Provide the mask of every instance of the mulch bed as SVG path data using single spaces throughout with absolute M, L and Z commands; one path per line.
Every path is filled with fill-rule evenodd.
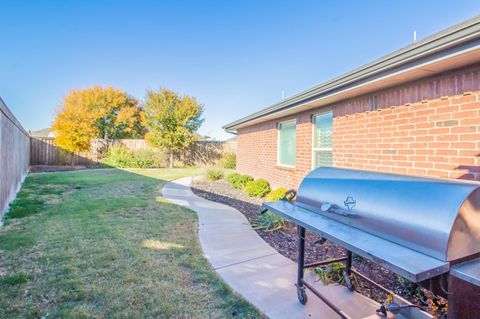
M 195 194 L 209 200 L 226 204 L 235 208 L 245 215 L 250 223 L 254 223 L 255 219 L 259 216 L 259 208 L 262 202 L 260 198 L 254 198 L 250 197 L 241 191 L 233 188 L 230 184 L 223 180 L 212 182 L 205 179 L 196 179 L 192 184 L 192 189 Z M 357 270 L 366 275 L 378 283 L 390 290 L 414 303 L 419 302 L 416 298 L 411 296 L 411 293 L 405 284 L 400 283 L 395 274 L 384 268 L 359 257 L 354 257 L 353 261 L 353 265 Z M 282 255 L 296 262 L 296 252 L 297 242 L 296 229 L 295 225 L 287 221 L 284 229 L 276 231 L 265 231 L 256 229 L 257 233 L 270 245 L 278 251 Z M 305 262 L 308 263 L 327 259 L 328 258 L 336 258 L 345 256 L 345 250 L 328 241 L 322 245 L 316 244 L 320 237 L 313 233 L 306 231 L 305 256 Z M 368 297 L 380 302 L 384 302 L 386 294 L 379 290 L 374 288 L 371 284 L 364 282 L 358 282 L 356 286 L 356 290 Z

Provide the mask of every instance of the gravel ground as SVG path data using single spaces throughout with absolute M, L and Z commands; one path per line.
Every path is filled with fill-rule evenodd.
M 206 199 L 226 204 L 235 208 L 245 215 L 252 224 L 259 214 L 259 208 L 262 202 L 262 199 L 250 197 L 241 191 L 233 188 L 230 184 L 223 180 L 212 182 L 205 179 L 196 179 L 192 185 L 192 189 L 195 194 Z M 412 297 L 407 285 L 401 283 L 396 275 L 388 270 L 359 257 L 354 257 L 353 266 L 359 271 L 388 289 L 406 298 L 415 303 L 419 303 L 418 298 Z M 287 221 L 284 229 L 277 231 L 270 231 L 256 230 L 259 235 L 282 255 L 296 262 L 296 250 L 297 244 L 296 227 L 291 223 Z M 314 243 L 321 238 L 313 233 L 307 231 L 306 235 L 305 252 L 305 262 L 308 263 L 330 258 L 343 257 L 345 254 L 345 250 L 330 242 L 320 245 Z M 379 302 L 385 301 L 386 294 L 366 282 L 360 281 L 356 283 L 356 290 L 365 295 Z

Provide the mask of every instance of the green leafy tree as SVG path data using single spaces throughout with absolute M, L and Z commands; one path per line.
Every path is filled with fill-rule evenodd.
M 187 95 L 182 96 L 170 90 L 163 88 L 157 91 L 147 91 L 147 95 L 144 103 L 143 122 L 148 131 L 145 137 L 147 141 L 151 146 L 158 147 L 165 150 L 169 153 L 169 166 L 173 168 L 173 153 L 187 148 L 191 143 L 197 139 L 197 134 L 195 134 L 203 122 L 202 116 L 203 110 L 203 105 L 199 104 L 195 98 Z

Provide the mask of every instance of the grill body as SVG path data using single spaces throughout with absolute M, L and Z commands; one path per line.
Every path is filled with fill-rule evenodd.
M 378 264 L 449 299 L 449 318 L 471 318 L 472 312 L 480 313 L 480 303 L 465 303 L 467 296 L 461 292 L 469 291 L 480 296 L 480 229 L 480 183 L 464 181 L 417 177 L 339 168 L 322 167 L 314 170 L 304 178 L 298 190 L 295 201 L 283 200 L 263 203 L 263 207 L 294 222 L 298 227 L 298 267 L 297 286 L 300 302 L 305 303 L 305 287 L 325 301 L 321 294 L 310 287 L 303 279 L 303 268 L 327 263 L 323 261 L 304 266 L 304 251 L 305 229 L 314 232 L 346 249 L 346 257 L 339 259 L 345 262 L 347 279 L 351 273 L 370 280 L 352 268 L 352 252 Z M 350 318 L 333 306 L 334 310 L 343 318 Z M 448 293 L 449 283 L 452 290 Z

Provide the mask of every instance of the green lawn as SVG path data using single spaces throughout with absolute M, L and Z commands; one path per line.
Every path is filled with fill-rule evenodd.
M 106 169 L 56 173 L 32 174 L 27 178 L 0 232 L 0 318 L 53 318 L 57 317 L 92 318 L 252 318 L 261 317 L 257 310 L 233 292 L 219 279 L 202 254 L 197 235 L 197 217 L 193 211 L 166 202 L 160 195 L 161 186 L 165 181 L 198 173 L 195 168 L 181 169 L 122 170 Z

